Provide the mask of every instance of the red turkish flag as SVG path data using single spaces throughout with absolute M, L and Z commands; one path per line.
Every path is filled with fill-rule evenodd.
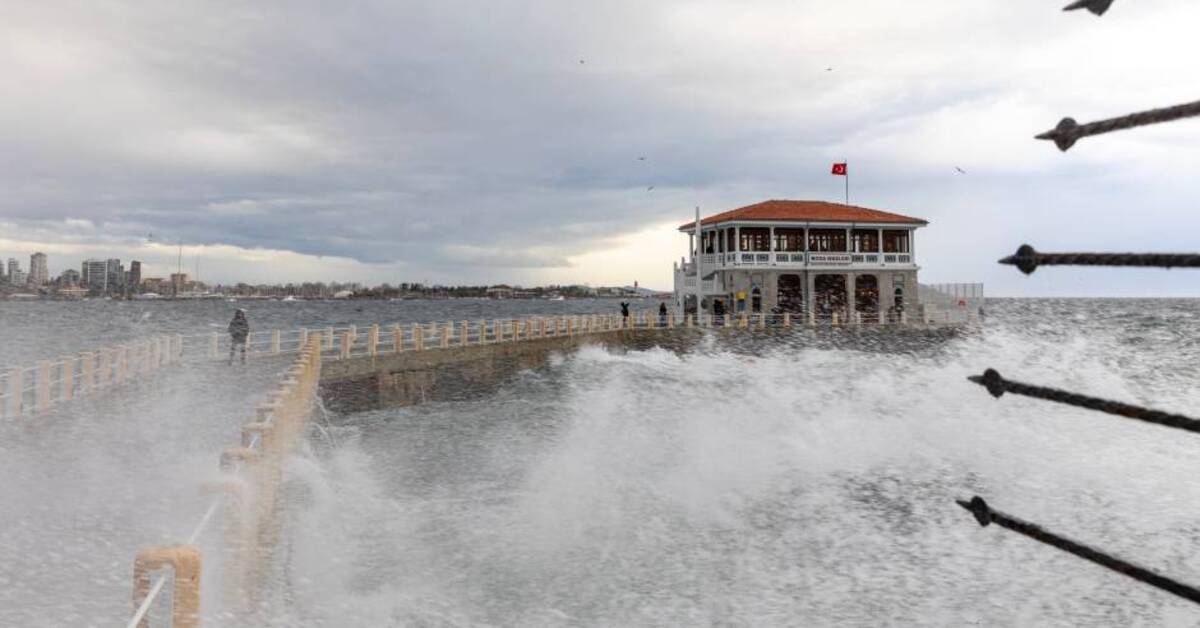
M 832 175 L 844 176 L 848 176 L 847 163 L 834 163 L 832 167 Z

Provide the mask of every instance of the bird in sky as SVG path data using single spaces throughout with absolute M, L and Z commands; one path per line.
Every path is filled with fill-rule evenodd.
M 828 72 L 833 71 L 833 68 L 831 67 L 827 67 L 826 70 Z
M 585 64 L 585 60 L 581 60 L 583 59 L 579 60 L 579 64 Z
M 960 167 L 956 166 L 955 167 L 955 168 L 958 172 L 962 174 L 966 174 L 966 171 Z
M 653 190 L 656 187 L 654 186 L 649 186 L 647 189 L 648 192 Z
M 646 157 L 644 156 L 640 156 L 639 155 L 638 160 L 642 161 L 646 160 Z

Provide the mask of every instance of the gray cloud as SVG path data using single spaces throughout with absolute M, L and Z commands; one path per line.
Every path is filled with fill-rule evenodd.
M 1051 229 L 1075 229 L 1074 243 L 1162 247 L 1161 236 L 1128 243 L 1129 231 L 1089 219 L 1085 228 L 1052 215 L 1113 217 L 1146 199 L 1145 187 L 1186 171 L 1196 151 L 1175 137 L 1195 127 L 1090 142 L 1066 158 L 1028 138 L 1068 113 L 1087 118 L 1192 98 L 1167 80 L 1200 51 L 1180 24 L 1194 23 L 1200 9 L 1147 0 L 1098 21 L 1040 6 L 959 6 L 933 1 L 564 3 L 542 2 L 361 2 L 346 6 L 317 2 L 30 3 L 8 9 L 0 33 L 0 71 L 10 78 L 0 88 L 0 217 L 16 228 L 15 239 L 69 237 L 64 220 L 90 220 L 109 238 L 136 243 L 151 233 L 191 243 L 285 250 L 411 268 L 436 267 L 445 277 L 469 280 L 480 264 L 512 269 L 517 280 L 655 222 L 687 217 L 695 203 L 716 210 L 774 197 L 837 198 L 838 186 L 826 175 L 830 160 L 850 159 L 856 202 L 929 217 L 934 223 L 922 240 L 923 261 L 932 274 L 964 269 L 960 256 L 972 254 L 971 276 L 1019 286 L 990 267 L 992 256 Z M 1182 195 L 1165 197 L 1138 218 L 1171 231 L 1184 211 Z M 1135 162 L 1144 157 L 1175 165 L 1147 173 Z M 954 178 L 953 166 L 967 167 L 971 178 Z

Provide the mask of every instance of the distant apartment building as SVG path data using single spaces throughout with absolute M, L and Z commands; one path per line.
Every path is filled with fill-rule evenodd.
M 189 281 L 189 277 L 187 273 L 171 273 L 170 278 L 170 283 L 175 294 L 185 292 L 188 286 Z
M 25 286 L 28 281 L 28 274 L 20 270 L 10 270 L 9 279 L 11 285 L 21 287 Z
M 78 286 L 81 282 L 81 277 L 80 272 L 73 269 L 65 269 L 60 275 L 58 279 L 59 286 Z
M 28 282 L 32 287 L 40 287 L 46 285 L 49 281 L 49 274 L 47 261 L 47 257 L 44 253 L 36 252 L 31 255 Z
M 103 260 L 93 259 L 88 259 L 83 262 L 81 268 L 81 280 L 89 288 L 92 293 L 102 295 L 107 293 L 109 288 L 107 263 Z
M 9 258 L 7 264 L 8 269 L 7 274 L 9 278 L 9 282 L 15 285 L 17 285 L 13 278 L 15 273 L 20 272 L 20 267 L 18 261 L 14 258 Z
M 144 292 L 149 293 L 162 294 L 168 291 L 169 287 L 169 283 L 162 278 L 156 277 L 148 277 L 141 280 L 141 288 Z
M 126 284 L 128 292 L 133 293 L 139 292 L 142 280 L 141 263 L 140 261 L 135 260 L 130 262 L 130 266 L 126 276 Z
M 108 294 L 120 294 L 123 290 L 125 283 L 125 272 L 120 260 L 116 258 L 110 258 L 106 260 L 106 266 L 108 289 Z

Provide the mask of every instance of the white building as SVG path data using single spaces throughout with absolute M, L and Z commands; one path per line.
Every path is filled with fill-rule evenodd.
M 700 240 L 697 244 L 694 221 L 678 228 L 689 236 L 689 256 L 674 266 L 676 305 L 688 312 L 694 311 L 698 281 L 702 296 L 700 308 L 707 313 L 791 312 L 796 315 L 813 312 L 816 318 L 831 318 L 835 313 L 845 322 L 855 311 L 864 322 L 875 322 L 886 316 L 895 320 L 906 307 L 916 304 L 918 267 L 914 251 L 916 230 L 929 224 L 922 219 L 878 210 L 819 201 L 771 200 L 702 218 Z
M 48 268 L 47 257 L 44 253 L 36 252 L 30 257 L 30 267 L 28 280 L 29 284 L 35 287 L 41 287 L 48 283 L 50 278 Z

